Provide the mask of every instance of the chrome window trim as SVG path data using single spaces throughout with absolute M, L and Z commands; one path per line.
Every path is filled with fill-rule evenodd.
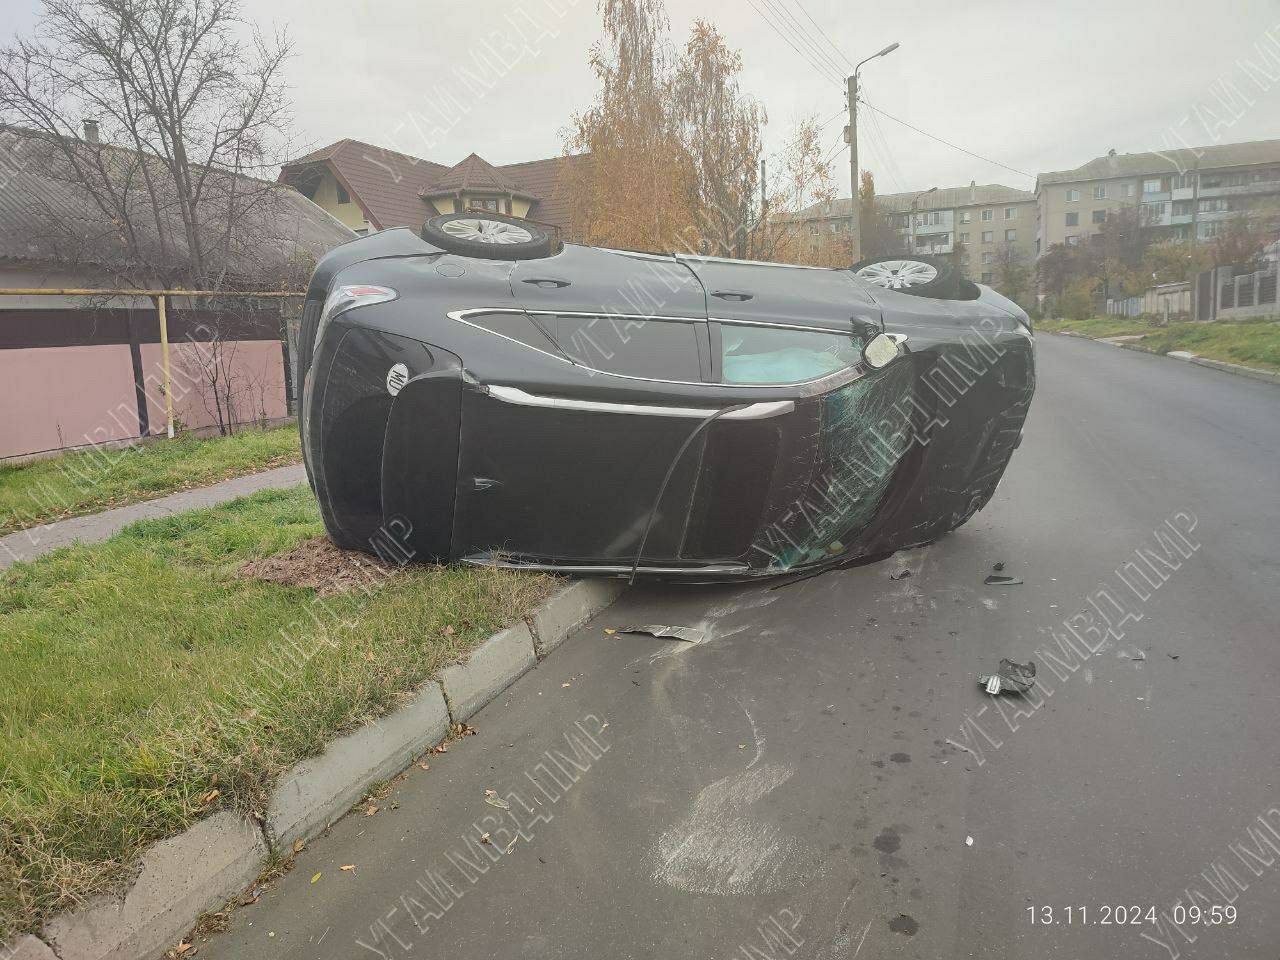
M 703 419 L 715 415 L 721 408 L 702 408 L 600 401 L 555 397 L 529 393 L 519 388 L 505 385 L 491 384 L 487 386 L 488 394 L 504 402 L 524 406 L 576 411 L 697 419 Z M 748 407 L 724 414 L 718 419 L 729 420 L 763 420 L 789 413 L 795 410 L 795 403 L 791 400 L 757 402 Z
M 863 375 L 866 371 L 862 363 L 832 372 L 811 380 L 792 383 L 766 384 L 737 384 L 718 382 L 669 380 L 614 373 L 578 363 L 567 357 L 546 351 L 467 320 L 468 316 L 496 313 L 517 316 L 566 316 L 611 318 L 627 320 L 653 320 L 683 322 L 722 323 L 753 326 L 765 328 L 780 328 L 828 334 L 842 335 L 842 331 L 825 328 L 756 321 L 746 321 L 719 317 L 701 318 L 656 315 L 650 316 L 619 314 L 597 311 L 565 311 L 531 310 L 513 307 L 480 307 L 445 312 L 450 319 L 556 360 L 598 375 L 630 381 L 710 388 L 726 388 L 750 390 L 769 390 L 804 388 L 805 395 L 820 391 L 810 389 L 832 380 L 832 389 Z

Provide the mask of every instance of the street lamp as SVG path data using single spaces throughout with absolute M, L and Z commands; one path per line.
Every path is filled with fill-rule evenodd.
M 851 171 L 851 207 L 850 224 L 853 259 L 856 263 L 860 258 L 859 201 L 857 138 L 857 96 L 858 74 L 862 66 L 873 59 L 885 56 L 898 48 L 900 44 L 895 42 L 859 62 L 847 80 L 847 91 L 849 115 L 850 167 Z
M 936 192 L 938 188 L 935 186 L 917 193 L 913 198 L 910 205 L 909 222 L 909 248 L 908 253 L 914 254 L 916 250 L 915 238 L 916 216 L 918 201 L 922 196 Z

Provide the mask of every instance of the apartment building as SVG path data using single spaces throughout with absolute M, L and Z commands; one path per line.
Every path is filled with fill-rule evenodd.
M 1014 261 L 1028 265 L 1035 259 L 1035 194 L 1000 184 L 979 185 L 972 181 L 968 186 L 876 195 L 876 207 L 887 219 L 894 235 L 891 251 L 962 257 L 961 267 L 970 278 L 986 283 L 996 283 L 1002 262 Z M 845 198 L 812 206 L 787 219 L 798 223 L 800 249 L 812 263 L 827 263 L 833 251 L 848 252 L 849 200 Z M 872 254 L 871 225 L 863 224 L 863 254 Z
M 1240 215 L 1280 217 L 1280 139 L 1183 149 L 1160 153 L 1117 154 L 1114 150 L 1075 169 L 1039 174 L 1036 186 L 1036 223 L 1035 250 L 1037 255 L 1058 244 L 1078 244 L 1097 234 L 1109 215 L 1124 207 L 1137 208 L 1142 226 L 1158 233 L 1160 239 L 1206 241 L 1220 235 L 1230 220 Z

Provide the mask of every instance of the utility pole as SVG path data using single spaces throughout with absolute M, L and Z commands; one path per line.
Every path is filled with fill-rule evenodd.
M 861 258 L 860 226 L 859 219 L 858 146 L 857 141 L 857 70 L 847 80 L 848 116 L 848 133 L 850 152 L 851 207 L 849 228 L 852 247 L 852 262 L 857 263 Z
M 865 63 L 893 52 L 899 47 L 899 43 L 895 42 L 856 64 L 853 72 L 847 79 L 848 117 L 848 137 L 850 149 L 850 167 L 851 203 L 850 224 L 853 260 L 856 264 L 861 258 L 861 243 L 859 217 L 859 199 L 857 136 L 857 126 L 858 72 Z

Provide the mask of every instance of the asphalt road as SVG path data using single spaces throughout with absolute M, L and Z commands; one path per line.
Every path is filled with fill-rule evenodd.
M 1092 342 L 1040 337 L 1040 382 L 1022 445 L 992 503 L 964 528 L 928 548 L 784 587 L 637 588 L 474 719 L 478 732 L 410 771 L 375 817 L 350 816 L 303 852 L 295 869 L 200 951 L 207 958 L 708 958 L 1218 958 L 1275 960 L 1280 950 L 1280 854 L 1260 842 L 1262 817 L 1280 832 L 1280 388 Z M 1097 653 L 1052 672 L 1038 651 L 1097 600 L 1102 587 L 1131 615 L 1120 638 L 1080 632 Z M 1040 699 L 1004 701 L 1003 718 L 974 679 L 1005 657 L 1040 661 Z M 629 622 L 700 623 L 712 636 L 699 646 L 603 631 Z M 1141 549 L 1157 549 L 1160 528 L 1170 554 L 1141 600 L 1115 573 Z M 1202 875 L 1207 871 L 1236 912 L 1234 925 L 1191 924 L 1173 903 L 1227 904 Z M 487 788 L 507 798 L 524 832 L 507 854 L 513 821 L 485 800 Z M 1000 559 L 1024 585 L 987 588 L 982 579 Z M 1032 924 L 1028 908 L 1052 907 L 1056 924 Z M 1151 908 L 1182 920 L 1186 939 L 1165 920 L 1147 922 Z

